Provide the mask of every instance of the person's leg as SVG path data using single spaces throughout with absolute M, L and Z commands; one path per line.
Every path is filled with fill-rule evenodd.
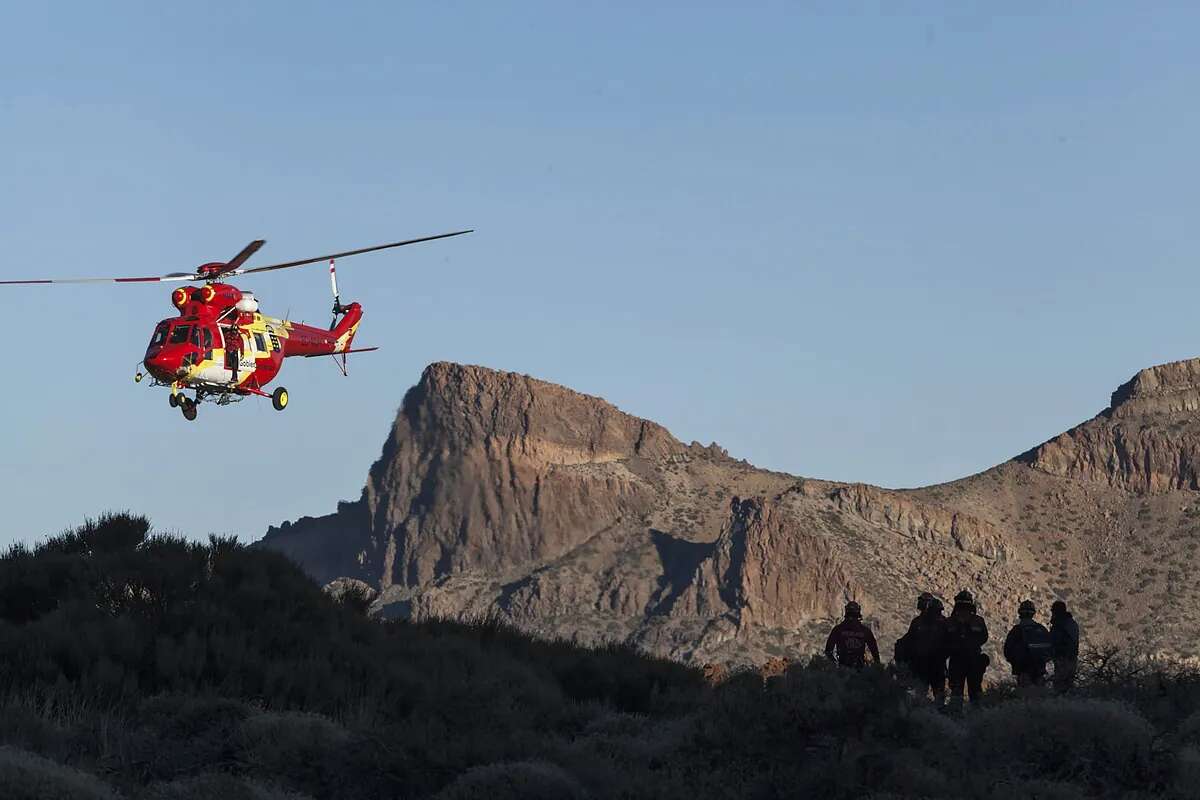
M 968 675 L 968 692 L 970 701 L 973 705 L 978 703 L 981 699 L 982 695 L 982 678 L 987 665 L 986 657 L 981 654 L 974 657 L 971 663 L 971 668 Z
M 1077 663 L 1074 659 L 1060 658 L 1055 658 L 1054 663 L 1053 684 L 1056 691 L 1062 693 L 1069 692 L 1073 687 L 1077 667 Z
M 946 671 L 944 662 L 937 662 L 931 666 L 929 683 L 932 694 L 935 707 L 942 708 L 945 703 Z
M 916 692 L 920 694 L 922 697 L 926 696 L 928 689 L 928 681 L 922 665 L 918 664 L 914 664 L 912 668 L 912 684 Z
M 949 674 L 950 706 L 955 709 L 961 709 L 963 704 L 963 691 L 966 678 L 966 671 L 961 657 L 951 657 L 949 661 Z

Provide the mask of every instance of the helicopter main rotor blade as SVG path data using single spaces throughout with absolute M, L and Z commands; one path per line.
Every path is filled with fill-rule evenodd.
M 84 278 L 53 279 L 13 280 L 0 280 L 0 285 L 33 285 L 66 284 L 109 283 L 137 283 L 187 281 L 203 280 L 202 276 L 189 273 L 175 273 L 162 276 L 136 277 L 106 277 Z
M 469 229 L 418 238 L 321 256 L 317 257 L 247 269 L 238 270 L 232 274 L 236 275 L 257 273 L 294 267 L 370 252 L 423 242 L 452 237 L 472 232 L 474 229 Z
M 265 244 L 265 240 L 255 240 L 250 243 L 244 248 L 220 270 L 222 274 L 236 270 L 240 267 Z
M 282 269 L 412 244 L 457 236 L 474 232 L 470 229 L 435 235 L 337 253 L 313 258 L 247 269 L 240 266 L 265 244 L 265 240 L 255 240 L 248 245 L 231 261 L 215 273 L 205 274 L 177 272 L 159 276 L 133 277 L 102 277 L 55 279 L 0 280 L 0 285 L 39 285 L 62 284 L 117 283 L 185 282 L 200 281 L 212 281 L 219 277 L 234 276 Z

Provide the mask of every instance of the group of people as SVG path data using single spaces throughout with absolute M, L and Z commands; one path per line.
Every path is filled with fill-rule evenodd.
M 943 602 L 929 592 L 922 593 L 917 600 L 918 615 L 911 621 L 908 631 L 895 643 L 894 661 L 898 669 L 906 671 L 931 693 L 937 706 L 944 705 L 947 681 L 952 705 L 961 709 L 965 689 L 971 703 L 978 702 L 982 694 L 982 680 L 991 660 L 982 650 L 989 637 L 986 623 L 979 613 L 973 595 L 965 590 L 956 595 L 951 613 L 946 617 Z M 1048 665 L 1053 664 L 1053 685 L 1060 691 L 1068 691 L 1074 683 L 1078 660 L 1079 628 L 1064 602 L 1059 600 L 1052 603 L 1049 629 L 1036 620 L 1036 607 L 1030 599 L 1019 603 L 1017 621 L 1006 637 L 1003 652 L 1020 687 L 1043 685 L 1046 681 Z M 880 662 L 878 646 L 871 629 L 863 623 L 860 603 L 852 601 L 846 604 L 844 619 L 830 632 L 825 649 L 826 656 L 840 665 L 855 668 L 864 666 L 868 652 L 876 663 Z

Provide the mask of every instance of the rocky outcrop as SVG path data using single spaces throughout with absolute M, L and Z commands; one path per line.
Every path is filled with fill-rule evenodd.
M 1058 476 L 1074 478 L 1140 493 L 1160 493 L 1182 489 L 1194 490 L 1200 488 L 1200 395 L 1200 360 L 1189 360 L 1143 369 L 1113 393 L 1110 406 L 1098 416 L 1020 456 L 1019 460 L 1041 471 Z
M 273 527 L 261 544 L 289 554 L 332 591 L 378 589 L 373 611 L 392 618 L 498 618 L 536 634 L 591 643 L 622 641 L 657 654 L 696 662 L 763 663 L 769 658 L 802 657 L 820 646 L 848 597 L 859 601 L 882 643 L 904 631 L 917 593 L 929 590 L 948 598 L 966 586 L 978 595 L 992 616 L 1008 617 L 1018 601 L 1031 596 L 1041 607 L 1068 595 L 1092 637 L 1136 627 L 1142 603 L 1122 603 L 1134 593 L 1161 607 L 1181 596 L 1181 583 L 1200 563 L 1200 360 L 1146 369 L 1116 391 L 1106 412 L 1012 461 L 953 483 L 906 491 L 801 478 L 754 468 L 715 445 L 683 444 L 657 424 L 626 414 L 605 401 L 522 375 L 448 363 L 431 364 L 406 396 L 359 499 L 339 504 L 336 513 Z M 1172 647 L 1183 649 L 1200 634 L 1200 620 L 1186 618 Z
M 658 424 L 627 415 L 604 401 L 522 375 L 448 363 L 435 363 L 426 369 L 418 385 L 408 392 L 379 460 L 372 466 L 361 500 L 344 506 L 335 517 L 303 520 L 289 530 L 271 529 L 264 541 L 308 564 L 324 563 L 323 553 L 336 549 L 342 555 L 334 560 L 344 572 L 386 588 L 420 586 L 449 574 L 484 568 L 499 575 L 555 559 L 626 517 L 643 515 L 652 497 L 644 481 L 620 463 L 636 459 L 657 461 L 686 449 Z
M 710 555 L 697 569 L 691 584 L 671 609 L 671 615 L 707 618 L 729 615 L 741 630 L 759 626 L 771 628 L 796 628 L 814 619 L 837 617 L 846 600 L 856 596 L 847 570 L 828 541 L 805 529 L 776 503 L 760 498 L 743 500 L 733 498 L 729 518 Z
M 365 606 L 370 604 L 378 598 L 379 594 L 378 590 L 363 581 L 351 578 L 339 578 L 325 585 L 322 590 L 336 602 L 342 602 L 349 598 L 361 603 Z
M 1200 359 L 1190 359 L 1156 366 L 1141 370 L 1129 381 L 1119 387 L 1112 393 L 1109 410 L 1119 416 L 1145 415 L 1155 413 L 1200 412 Z
M 795 490 L 806 496 L 825 499 L 840 511 L 852 514 L 901 535 L 957 549 L 989 559 L 1002 560 L 1007 556 L 1002 538 L 994 525 L 971 515 L 917 500 L 904 494 L 863 484 L 832 484 L 816 481 L 800 481 Z

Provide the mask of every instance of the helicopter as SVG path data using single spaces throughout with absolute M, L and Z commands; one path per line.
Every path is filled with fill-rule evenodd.
M 0 285 L 38 285 L 68 283 L 130 283 L 175 282 L 203 284 L 177 287 L 171 294 L 171 302 L 179 314 L 158 322 L 133 380 L 138 383 L 148 377 L 153 386 L 170 387 L 169 402 L 187 421 L 195 421 L 201 401 L 223 406 L 254 396 L 270 399 L 277 412 L 288 407 L 289 393 L 281 384 L 269 393 L 264 388 L 279 375 L 285 358 L 332 356 L 344 376 L 348 373 L 347 354 L 375 351 L 377 347 L 355 348 L 351 347 L 364 314 L 358 301 L 343 305 L 338 291 L 335 261 L 340 258 L 466 234 L 474 230 L 461 230 L 315 257 L 250 268 L 242 266 L 265 244 L 265 240 L 253 240 L 230 261 L 201 264 L 194 272 L 145 277 L 3 280 Z M 229 278 L 308 265 L 328 261 L 333 300 L 332 321 L 327 329 L 263 315 L 255 295 L 225 282 Z

